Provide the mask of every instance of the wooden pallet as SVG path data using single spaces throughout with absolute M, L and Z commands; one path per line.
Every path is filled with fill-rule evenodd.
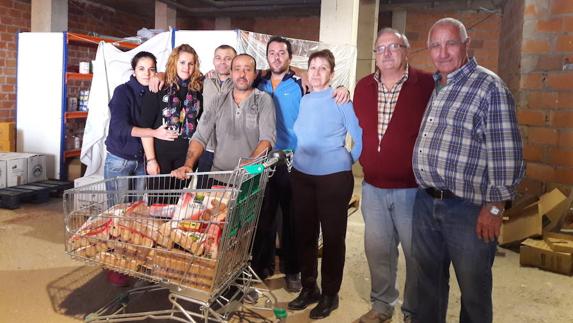
M 11 209 L 16 209 L 20 207 L 22 203 L 26 202 L 35 203 L 44 203 L 48 201 L 51 196 L 60 197 L 66 189 L 74 188 L 72 182 L 53 180 L 42 181 L 0 189 L 0 208 Z

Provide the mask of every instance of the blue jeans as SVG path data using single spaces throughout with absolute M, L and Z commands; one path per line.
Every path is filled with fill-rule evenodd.
M 371 276 L 371 299 L 373 310 L 385 316 L 391 316 L 394 311 L 394 306 L 398 301 L 399 293 L 396 283 L 397 266 L 399 254 L 398 249 L 398 244 L 402 245 L 406 263 L 406 278 L 402 308 L 404 316 L 412 316 L 414 311 L 413 297 L 415 296 L 416 268 L 412 254 L 412 224 L 413 206 L 417 188 L 393 189 L 382 189 L 363 182 L 362 191 L 362 204 L 361 208 L 365 224 L 365 250 Z
M 145 175 L 145 170 L 143 161 L 131 160 L 127 160 L 107 152 L 107 154 L 104 166 L 104 179 L 110 179 L 120 176 Z M 131 198 L 124 195 L 130 188 L 137 191 L 137 196 L 141 196 L 143 192 L 145 183 L 143 179 L 139 179 L 135 181 L 121 180 L 112 180 L 106 182 L 106 190 L 109 191 L 120 192 L 118 193 L 108 194 L 108 203 L 110 206 L 118 203 L 126 202 L 129 200 L 137 199 L 135 195 L 132 194 Z
M 434 199 L 423 190 L 419 189 L 416 196 L 414 208 L 413 235 L 413 247 L 414 255 L 418 264 L 418 274 L 416 315 L 414 322 L 426 323 L 445 322 L 448 303 L 449 285 L 449 268 L 452 263 L 461 292 L 461 300 L 460 323 L 485 323 L 492 322 L 492 273 L 491 268 L 493 264 L 497 242 L 485 242 L 479 239 L 476 233 L 476 222 L 481 207 L 461 198 L 456 197 L 442 200 Z

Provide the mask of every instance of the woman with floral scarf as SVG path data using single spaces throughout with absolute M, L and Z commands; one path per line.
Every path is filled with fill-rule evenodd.
M 142 121 L 143 125 L 154 129 L 161 126 L 165 126 L 170 130 L 175 131 L 180 135 L 173 141 L 167 141 L 150 137 L 142 138 L 143 145 L 145 152 L 147 173 L 151 175 L 162 174 L 168 174 L 173 170 L 184 165 L 189 142 L 197 126 L 197 120 L 202 108 L 202 76 L 200 72 L 198 55 L 194 49 L 187 44 L 183 44 L 173 49 L 167 61 L 165 75 L 165 87 L 157 93 L 148 92 L 144 98 L 142 106 Z M 169 189 L 180 188 L 181 184 L 174 181 L 168 181 L 174 184 L 169 187 L 164 183 L 158 183 L 147 189 Z M 159 201 L 164 204 L 170 201 Z

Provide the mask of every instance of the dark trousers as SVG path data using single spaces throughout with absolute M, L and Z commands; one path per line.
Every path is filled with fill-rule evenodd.
M 186 151 L 182 152 L 162 152 L 155 155 L 160 168 L 160 174 L 168 174 L 173 170 L 178 168 L 184 165 L 186 157 Z M 145 183 L 148 190 L 179 190 L 187 187 L 190 181 L 191 180 L 180 180 L 173 177 L 153 177 Z M 150 204 L 158 203 L 159 204 L 176 204 L 180 196 L 180 192 L 174 192 L 172 193 L 154 193 L 149 197 Z
M 294 169 L 291 174 L 293 193 L 293 204 L 299 261 L 301 266 L 301 280 L 303 288 L 312 288 L 316 287 L 318 261 L 317 257 L 319 228 L 322 228 L 323 242 L 323 251 L 321 271 L 321 286 L 323 295 L 334 295 L 338 293 L 341 285 L 345 260 L 345 239 L 347 224 L 347 212 L 348 204 L 352 195 L 354 180 L 351 170 L 320 176 L 308 175 Z
M 494 260 L 497 242 L 485 242 L 479 239 L 476 233 L 476 222 L 481 207 L 461 198 L 456 197 L 442 200 L 434 199 L 423 190 L 419 189 L 415 198 L 413 221 L 413 254 L 418 266 L 418 278 L 416 293 L 415 316 L 413 322 L 420 323 L 445 323 L 448 304 L 450 273 L 450 267 L 452 263 L 461 293 L 460 323 L 485 323 L 492 322 L 492 267 Z
M 279 165 L 276 169 L 273 175 L 267 184 L 259 218 L 252 253 L 252 261 L 251 265 L 254 271 L 263 279 L 273 274 L 275 265 L 274 262 L 276 252 L 275 244 L 277 232 L 277 210 L 280 205 L 282 214 L 281 249 L 280 260 L 286 274 L 295 274 L 300 272 L 296 250 L 294 230 L 294 224 L 291 207 L 291 199 L 292 191 L 289 177 L 290 175 L 286 165 Z

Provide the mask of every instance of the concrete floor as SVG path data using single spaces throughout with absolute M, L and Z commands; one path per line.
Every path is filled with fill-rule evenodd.
M 64 253 L 64 233 L 62 200 L 54 198 L 48 203 L 40 205 L 27 204 L 15 211 L 0 210 L 0 323 L 19 322 L 72 322 L 80 320 L 88 313 L 93 312 L 123 290 L 106 284 L 103 272 L 97 267 L 85 266 L 81 263 L 72 260 Z M 502 248 L 494 266 L 494 322 L 518 322 L 527 323 L 550 322 L 573 322 L 573 278 L 532 268 L 520 268 L 519 263 L 519 254 Z M 369 309 L 369 275 L 363 248 L 363 235 L 364 225 L 359 211 L 349 218 L 345 274 L 340 297 L 340 308 L 323 322 L 357 322 L 358 317 Z M 276 275 L 269 283 L 279 299 L 279 306 L 286 307 L 286 303 L 296 296 L 282 289 L 282 278 Z M 459 293 L 456 283 L 452 281 L 448 322 L 458 321 Z M 308 310 L 301 312 L 289 312 L 288 322 L 308 322 Z M 150 307 L 166 301 L 166 294 L 146 302 Z M 404 263 L 401 258 L 399 272 L 399 284 L 403 287 L 404 273 Z M 401 322 L 401 315 L 395 315 L 393 322 Z M 256 319 L 246 319 L 242 322 L 261 321 Z

